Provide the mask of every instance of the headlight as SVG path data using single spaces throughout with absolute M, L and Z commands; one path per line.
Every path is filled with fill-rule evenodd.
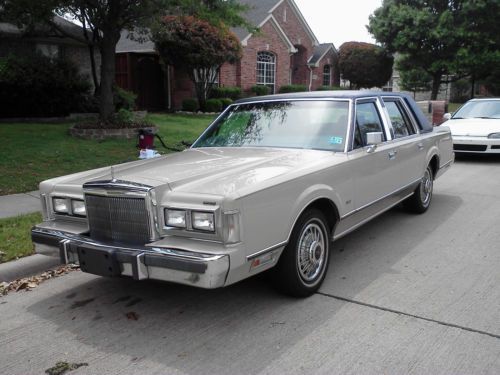
M 205 212 L 199 212 L 193 211 L 192 214 L 192 223 L 193 229 L 205 231 L 214 232 L 215 230 L 215 224 L 214 215 L 213 213 Z
M 183 210 L 165 209 L 165 221 L 166 225 L 171 227 L 186 228 L 186 211 Z
M 86 211 L 85 202 L 81 200 L 71 200 L 72 209 L 72 213 L 73 215 L 82 216 L 86 216 Z
M 500 133 L 492 133 L 488 135 L 488 138 L 491 139 L 500 139 Z
M 69 214 L 69 200 L 65 198 L 53 198 L 53 208 L 56 213 L 65 214 Z

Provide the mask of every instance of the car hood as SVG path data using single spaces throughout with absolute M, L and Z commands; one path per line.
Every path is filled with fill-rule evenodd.
M 286 149 L 252 148 L 197 148 L 161 157 L 113 166 L 113 174 L 110 167 L 100 169 L 63 177 L 54 180 L 59 188 L 80 186 L 86 182 L 114 179 L 148 185 L 153 187 L 164 186 L 169 190 L 182 192 L 211 194 L 220 196 L 238 193 L 243 190 L 256 189 L 262 184 L 285 174 L 296 173 L 324 162 L 327 157 L 340 162 L 342 154 L 336 154 L 326 151 Z M 329 166 L 336 163 L 329 161 Z
M 451 119 L 443 124 L 450 128 L 452 135 L 457 136 L 486 136 L 492 133 L 500 132 L 500 119 L 486 119 L 475 118 L 471 119 Z

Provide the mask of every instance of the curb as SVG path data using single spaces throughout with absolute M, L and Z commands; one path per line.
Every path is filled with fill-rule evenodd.
M 60 261 L 59 258 L 46 256 L 39 254 L 28 256 L 20 259 L 0 264 L 0 282 L 10 282 L 20 278 L 32 276 L 48 270 L 60 265 Z

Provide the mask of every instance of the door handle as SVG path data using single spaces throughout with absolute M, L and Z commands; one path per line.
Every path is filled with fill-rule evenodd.
M 396 158 L 397 152 L 398 151 L 393 150 L 395 151 L 391 151 L 388 153 L 389 159 L 390 160 L 392 160 Z
M 419 151 L 423 150 L 424 149 L 424 145 L 422 143 L 418 143 L 417 146 Z

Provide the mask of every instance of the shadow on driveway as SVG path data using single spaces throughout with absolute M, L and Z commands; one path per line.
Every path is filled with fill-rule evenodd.
M 267 285 L 262 276 L 223 289 L 207 290 L 151 281 L 137 282 L 127 279 L 112 279 L 95 277 L 90 275 L 79 275 L 72 288 L 68 283 L 67 291 L 53 295 L 28 307 L 28 311 L 57 326 L 57 331 L 67 331 L 80 343 L 95 350 L 119 355 L 132 365 L 139 365 L 142 360 L 152 361 L 187 374 L 202 373 L 234 374 L 245 373 L 259 373 L 278 357 L 290 350 L 299 342 L 331 320 L 345 306 L 344 302 L 318 295 L 305 299 L 293 299 L 278 294 Z M 325 286 L 340 283 L 342 292 L 351 297 L 360 292 L 381 274 L 391 272 L 392 265 L 410 252 L 460 206 L 462 200 L 456 196 L 435 195 L 432 207 L 426 215 L 416 216 L 395 208 L 334 244 L 329 273 Z M 392 242 L 396 242 L 396 246 L 383 246 Z

